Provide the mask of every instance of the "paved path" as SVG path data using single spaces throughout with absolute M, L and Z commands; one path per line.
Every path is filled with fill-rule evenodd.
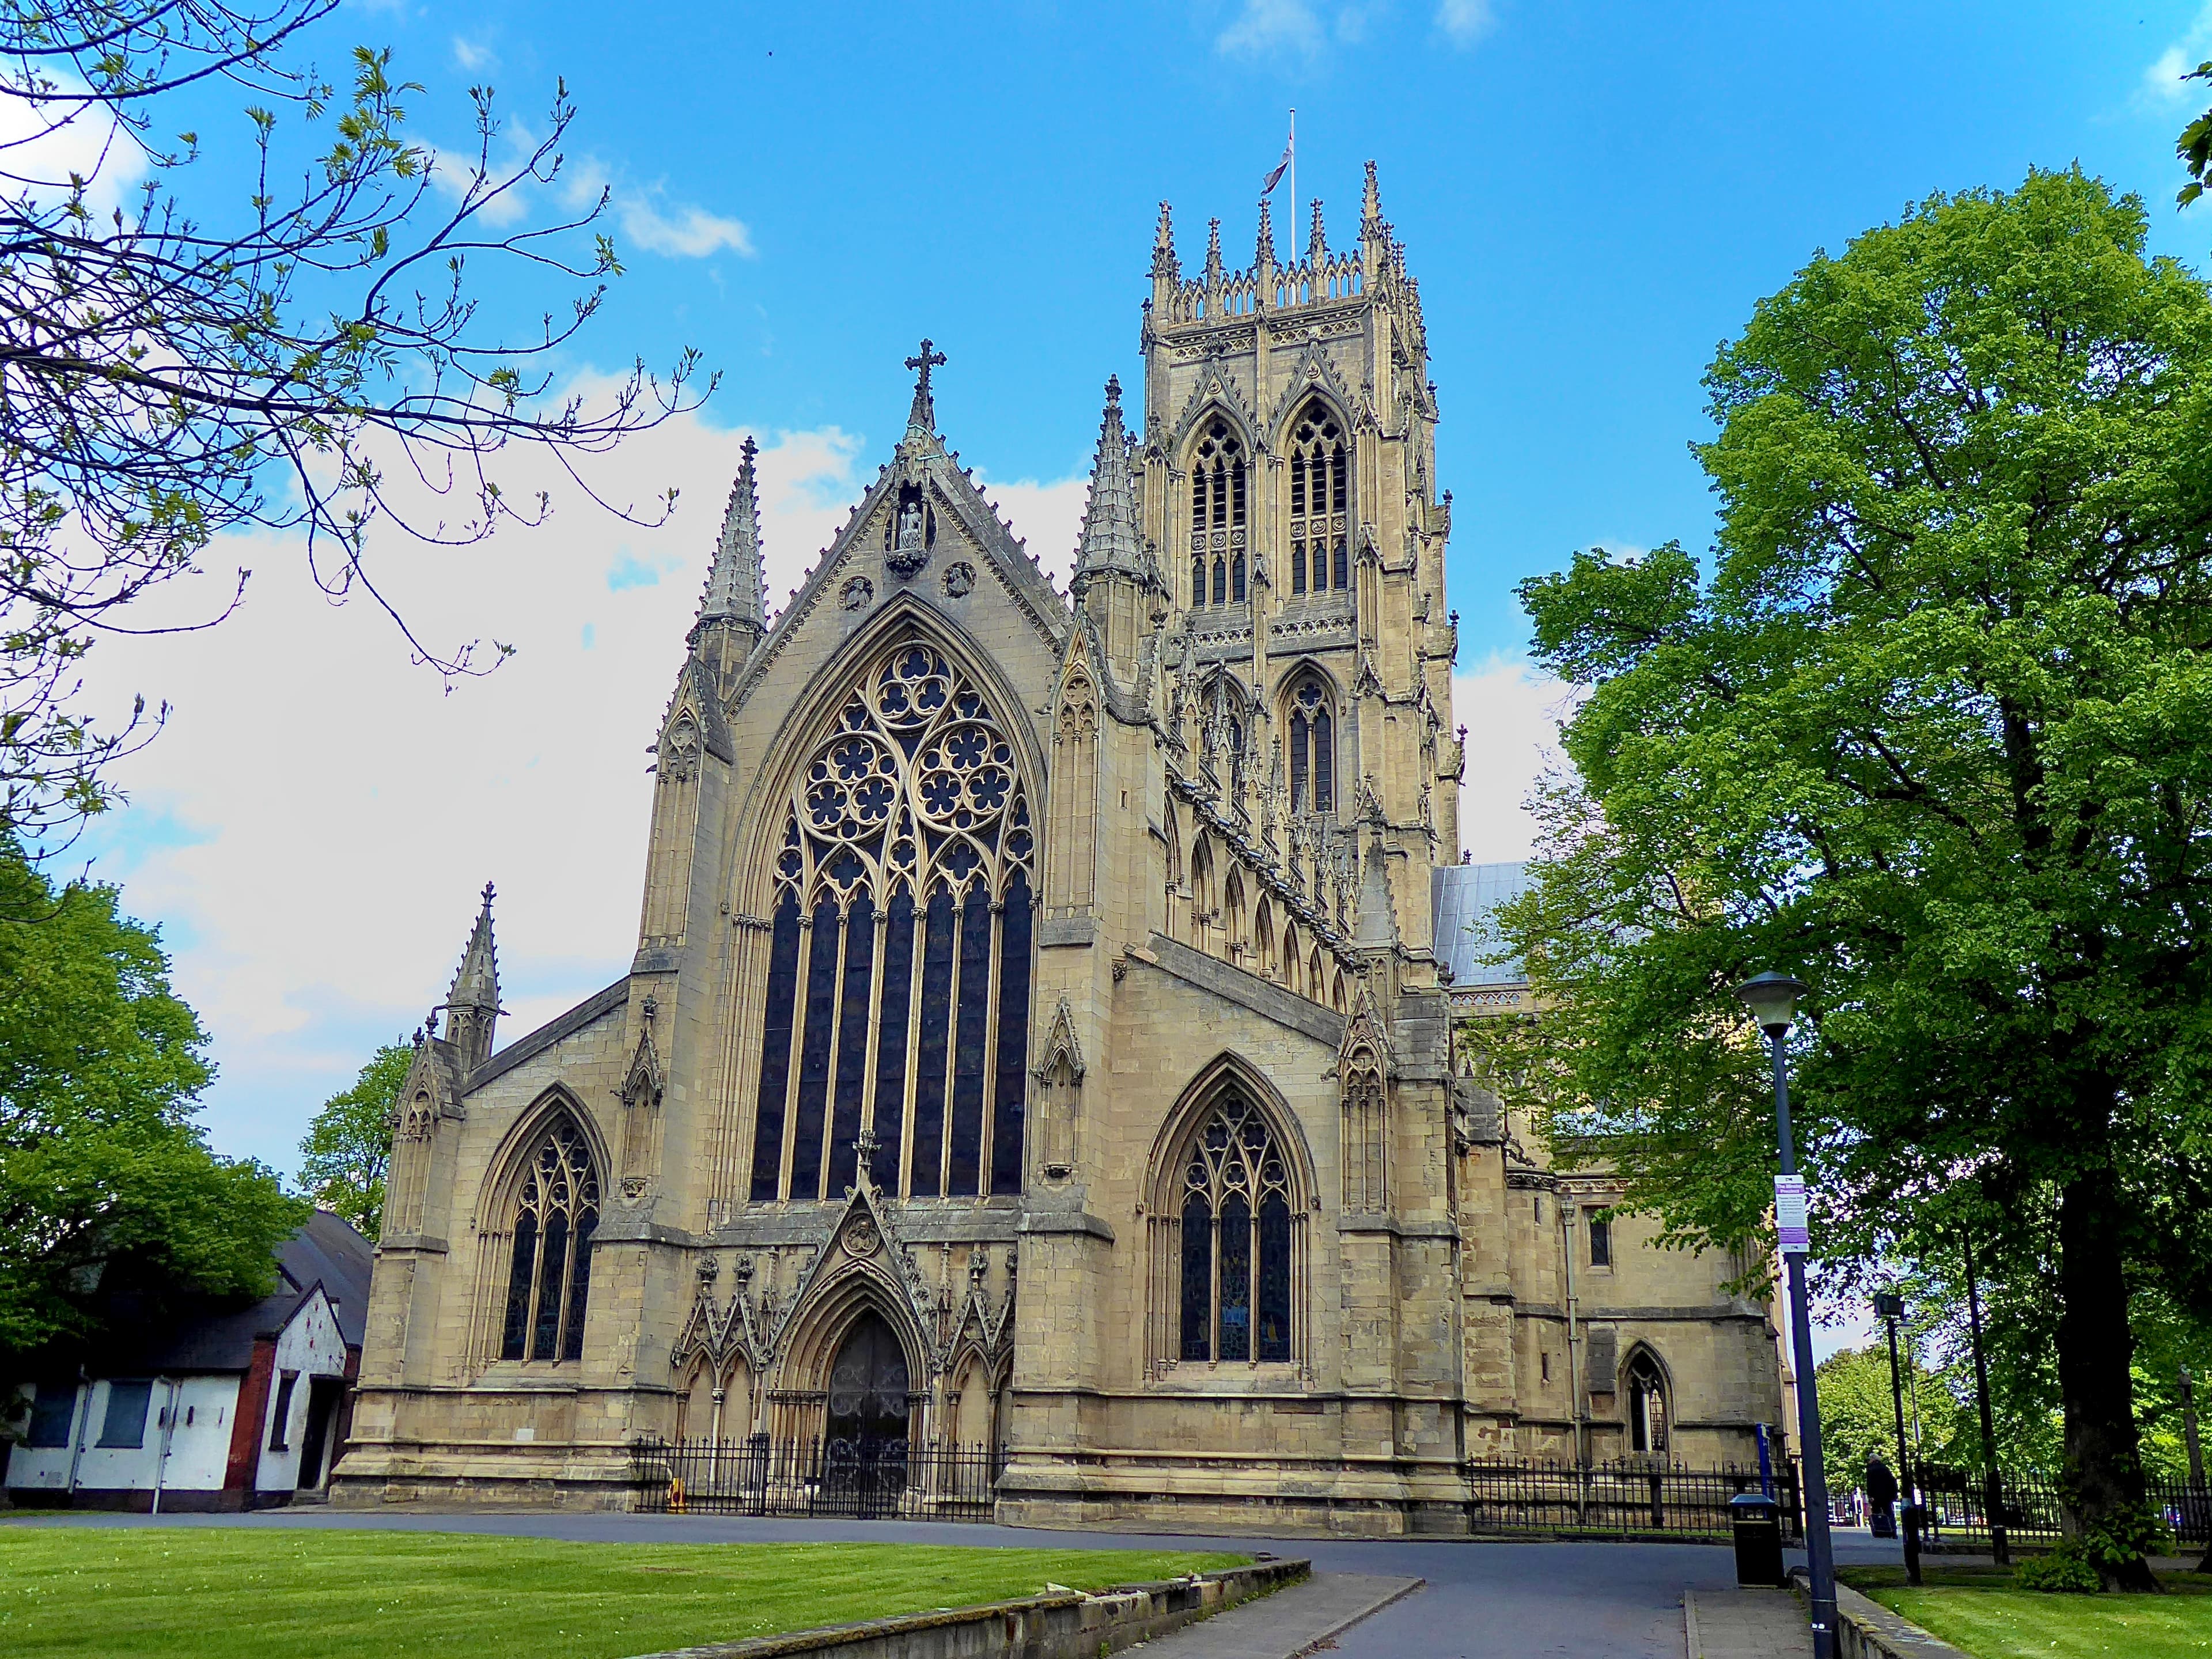
M 1691 1589 L 1684 1591 L 1684 1615 L 1688 1659 L 1812 1659 L 1814 1651 L 1807 1608 L 1792 1592 L 1778 1589 Z
M 398 1510 L 334 1511 L 319 1508 L 230 1516 L 143 1517 L 76 1512 L 29 1518 L 18 1510 L 0 1523 L 177 1527 L 243 1526 L 282 1529 L 370 1528 L 467 1532 L 603 1541 L 908 1541 L 951 1545 L 1255 1551 L 1310 1558 L 1317 1573 L 1422 1578 L 1428 1587 L 1359 1622 L 1334 1638 L 1342 1659 L 1684 1659 L 1684 1590 L 1721 1592 L 1734 1589 L 1733 1554 L 1726 1548 L 1696 1545 L 1261 1539 L 1055 1531 L 948 1523 L 813 1521 L 629 1514 L 461 1514 Z M 1838 1534 L 1839 1561 L 1898 1560 L 1897 1546 L 1869 1544 L 1863 1533 Z
M 1316 1573 L 1307 1580 L 1144 1644 L 1145 1659 L 1297 1659 L 1367 1618 L 1421 1589 L 1419 1579 L 1343 1573 Z

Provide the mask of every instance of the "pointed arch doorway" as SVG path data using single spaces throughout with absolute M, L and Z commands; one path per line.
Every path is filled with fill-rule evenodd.
M 823 1478 L 817 1509 L 821 1512 L 872 1517 L 897 1512 L 908 1486 L 913 1395 L 909 1367 L 903 1345 L 884 1317 L 872 1310 L 862 1314 L 844 1336 L 830 1367 L 826 1394 Z

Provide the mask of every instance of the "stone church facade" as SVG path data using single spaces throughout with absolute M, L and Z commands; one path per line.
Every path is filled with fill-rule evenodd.
M 1783 1407 L 1770 1310 L 1723 1292 L 1741 1264 L 1651 1249 L 1636 1221 L 1604 1222 L 1602 1180 L 1559 1176 L 1454 1064 L 1454 1021 L 1512 1009 L 1526 994 L 1469 946 L 1497 870 L 1459 865 L 1448 493 L 1438 494 L 1422 304 L 1369 168 L 1357 240 L 1332 250 L 1316 203 L 1303 257 L 1279 256 L 1263 204 L 1254 264 L 1226 270 L 1216 221 L 1200 271 L 1183 274 L 1164 207 L 1143 317 L 1141 412 L 1133 431 L 1109 381 L 1072 590 L 1063 597 L 986 501 L 937 430 L 926 342 L 904 436 L 787 608 L 769 623 L 749 445 L 659 736 L 639 944 L 629 974 L 543 1028 L 499 1050 L 490 893 L 402 1096 L 350 1448 L 334 1474 L 337 1500 L 624 1504 L 639 1437 L 997 1447 L 1001 1519 L 1058 1526 L 1166 1516 L 1176 1525 L 1463 1532 L 1468 1460 L 1504 1455 L 1747 1461 Z

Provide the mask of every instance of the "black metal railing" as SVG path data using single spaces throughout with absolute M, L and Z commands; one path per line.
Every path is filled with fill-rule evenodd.
M 1002 1451 L 988 1445 L 914 1444 L 902 1439 L 842 1439 L 777 1442 L 758 1436 L 736 1441 L 643 1439 L 632 1445 L 633 1482 L 638 1510 L 653 1512 L 990 1521 L 996 1484 L 1005 1462 Z
M 1983 1473 L 1930 1465 L 1923 1465 L 1918 1473 L 1931 1538 L 1936 1541 L 1986 1544 L 1990 1535 L 1986 1477 Z M 2045 1470 L 2001 1470 L 1997 1475 L 1997 1512 L 2009 1536 L 2030 1543 L 2054 1541 L 2062 1534 L 2062 1506 L 2058 1476 Z M 2181 1545 L 2212 1543 L 2212 1492 L 2190 1486 L 2185 1480 L 2154 1477 L 2147 1482 L 2149 1502 Z
M 1475 1459 L 1468 1463 L 1470 1530 L 1478 1534 L 1525 1534 L 1552 1536 L 1727 1538 L 1730 1534 L 1730 1499 L 1763 1488 L 1759 1469 L 1725 1464 L 1717 1468 L 1698 1468 L 1649 1457 L 1632 1457 L 1580 1467 L 1571 1462 L 1510 1458 Z M 1785 1539 L 1802 1535 L 1795 1460 L 1784 1460 L 1771 1471 L 1772 1494 L 1780 1510 Z

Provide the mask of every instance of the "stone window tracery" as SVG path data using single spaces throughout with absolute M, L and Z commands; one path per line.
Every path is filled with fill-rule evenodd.
M 855 1180 L 861 1131 L 873 1131 L 871 1177 L 880 1190 L 904 1196 L 971 1195 L 1021 1190 L 1036 837 L 1008 730 L 982 694 L 931 644 L 911 638 L 875 654 L 857 677 L 831 730 L 799 772 L 775 867 L 750 1192 L 755 1200 L 837 1199 Z
M 1191 605 L 1243 603 L 1247 599 L 1248 466 L 1240 439 L 1224 418 L 1212 418 L 1194 452 L 1191 471 L 1190 497 Z
M 504 1360 L 574 1361 L 581 1357 L 589 1286 L 591 1245 L 599 1217 L 600 1191 L 598 1170 L 582 1128 L 564 1111 L 545 1132 L 526 1170 L 515 1200 L 501 1352 Z
M 1308 403 L 1293 426 L 1291 446 L 1290 567 L 1292 595 L 1347 589 L 1351 584 L 1348 550 L 1350 443 L 1328 405 L 1317 398 Z
M 1639 1453 L 1664 1454 L 1668 1449 L 1669 1413 L 1666 1380 L 1657 1360 L 1649 1350 L 1639 1346 L 1632 1355 L 1626 1368 L 1626 1375 L 1631 1449 Z
M 1335 731 L 1328 687 L 1318 674 L 1309 672 L 1300 678 L 1291 695 L 1289 728 L 1289 772 L 1291 807 L 1294 811 L 1329 812 L 1334 811 Z
M 1202 1121 L 1182 1158 L 1176 1358 L 1184 1363 L 1285 1363 L 1293 1358 L 1293 1208 L 1291 1167 L 1266 1118 L 1249 1098 L 1232 1088 Z

